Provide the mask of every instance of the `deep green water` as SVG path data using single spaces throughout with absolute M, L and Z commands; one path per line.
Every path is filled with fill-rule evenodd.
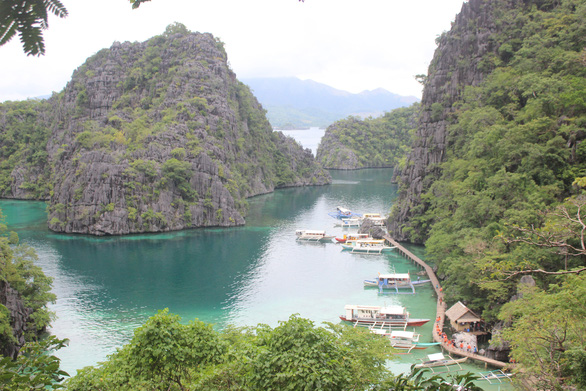
M 32 245 L 39 255 L 38 263 L 46 273 L 54 278 L 54 291 L 59 299 L 51 308 L 58 316 L 51 331 L 59 337 L 71 339 L 70 345 L 58 352 L 63 368 L 72 375 L 82 367 L 96 364 L 130 339 L 135 328 L 160 309 L 168 308 L 186 321 L 197 318 L 221 328 L 227 324 L 250 325 L 265 323 L 274 327 L 294 313 L 312 319 L 318 324 L 325 321 L 338 323 L 345 304 L 387 305 L 398 304 L 405 305 L 414 317 L 435 318 L 436 299 L 430 286 L 419 286 L 415 295 L 378 295 L 377 290 L 364 288 L 362 281 L 394 268 L 398 272 L 417 272 L 418 268 L 397 254 L 371 255 L 348 254 L 335 244 L 298 243 L 295 239 L 295 229 L 323 229 L 332 234 L 341 235 L 348 230 L 334 225 L 336 220 L 327 215 L 340 205 L 360 212 L 388 212 L 396 195 L 396 186 L 390 183 L 392 172 L 386 168 L 348 172 L 332 171 L 334 182 L 330 186 L 283 189 L 270 194 L 249 199 L 250 208 L 246 226 L 226 229 L 197 229 L 170 233 L 99 238 L 77 235 L 54 234 L 46 228 L 45 203 L 2 200 L 0 204 L 10 229 L 18 232 L 22 242 Z M 400 357 L 391 366 L 394 372 L 408 372 L 411 363 L 440 349 L 429 349 Z M 430 342 L 433 322 L 418 328 L 424 342 Z M 423 247 L 410 246 L 411 250 L 423 258 Z M 466 369 L 476 372 L 484 370 L 482 366 L 468 365 Z

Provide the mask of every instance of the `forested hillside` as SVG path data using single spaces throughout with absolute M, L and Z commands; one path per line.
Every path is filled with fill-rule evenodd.
M 325 168 L 342 169 L 356 169 L 374 167 L 393 167 L 408 153 L 414 135 L 419 113 L 419 104 L 415 103 L 409 107 L 397 109 L 387 112 L 383 116 L 376 118 L 368 118 L 363 120 L 353 117 L 338 121 L 328 127 L 321 141 L 317 151 L 316 158 Z
M 585 317 L 586 251 L 584 244 L 586 152 L 586 5 L 583 1 L 499 1 L 471 1 L 464 6 L 451 31 L 438 38 L 438 48 L 429 70 L 422 103 L 422 115 L 412 152 L 401 168 L 401 196 L 393 210 L 392 226 L 395 237 L 416 242 L 425 242 L 428 258 L 437 264 L 449 304 L 461 300 L 481 314 L 485 320 L 506 326 L 503 339 L 511 344 L 511 357 L 523 365 L 525 376 L 534 375 L 536 389 L 556 389 L 569 384 L 585 387 L 584 377 L 575 373 L 586 373 Z M 507 304 L 513 296 L 519 300 Z

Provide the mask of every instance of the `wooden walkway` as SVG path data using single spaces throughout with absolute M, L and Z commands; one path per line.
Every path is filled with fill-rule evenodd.
M 384 239 L 394 246 L 399 253 L 422 267 L 426 272 L 436 293 L 437 297 L 436 322 L 439 326 L 439 330 L 443 330 L 445 318 L 446 304 L 444 300 L 443 290 L 436 275 L 431 267 L 388 235 L 384 235 Z M 432 333 L 434 342 L 440 342 L 442 347 L 451 354 L 467 357 L 474 360 L 481 361 L 491 366 L 498 368 L 503 368 L 510 364 L 485 357 L 481 355 L 467 352 L 444 343 L 444 342 L 441 336 L 438 332 L 438 328 L 434 326 Z

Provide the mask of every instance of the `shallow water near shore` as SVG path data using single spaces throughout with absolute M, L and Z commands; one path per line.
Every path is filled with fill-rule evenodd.
M 412 317 L 432 319 L 429 323 L 416 329 L 422 334 L 422 342 L 430 342 L 436 305 L 433 289 L 428 285 L 417 286 L 415 295 L 379 295 L 377 289 L 363 287 L 363 280 L 390 271 L 417 273 L 419 268 L 395 252 L 381 255 L 361 255 L 344 252 L 335 244 L 300 243 L 295 240 L 295 229 L 315 229 L 339 236 L 356 230 L 333 226 L 337 221 L 327 214 L 342 206 L 360 212 L 378 212 L 387 214 L 396 195 L 396 186 L 391 183 L 392 169 L 374 169 L 355 171 L 332 171 L 333 183 L 327 186 L 284 189 L 249 199 L 250 209 L 244 227 L 197 229 L 168 233 L 99 238 L 80 235 L 54 234 L 46 228 L 45 203 L 39 202 L 2 200 L 0 204 L 10 230 L 17 231 L 22 241 L 34 247 L 39 255 L 38 263 L 54 280 L 53 289 L 58 301 L 50 307 L 58 315 L 50 332 L 61 338 L 70 338 L 70 345 L 58 352 L 64 370 L 74 375 L 76 370 L 102 361 L 131 338 L 134 329 L 159 310 L 167 308 L 186 322 L 195 318 L 214 324 L 219 330 L 228 324 L 243 325 L 267 324 L 274 327 L 294 314 L 311 319 L 318 325 L 324 322 L 338 323 L 345 304 L 386 305 L 399 304 L 407 307 Z M 395 373 L 409 372 L 410 365 L 440 350 L 436 346 L 399 357 L 390 366 Z M 464 369 L 475 373 L 485 370 L 483 365 L 465 364 Z M 423 246 L 408 246 L 419 256 L 424 257 Z M 480 384 L 487 389 L 497 389 Z

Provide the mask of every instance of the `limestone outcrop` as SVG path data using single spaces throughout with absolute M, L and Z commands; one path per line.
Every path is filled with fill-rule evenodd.
M 46 187 L 35 191 L 36 198 L 49 197 L 48 220 L 49 228 L 58 232 L 107 235 L 168 231 L 195 227 L 243 225 L 247 207 L 246 198 L 290 186 L 322 185 L 330 183 L 331 177 L 314 159 L 310 150 L 304 149 L 292 139 L 272 130 L 262 107 L 246 86 L 237 80 L 229 66 L 223 44 L 210 34 L 191 33 L 184 26 L 176 24 L 168 27 L 165 33 L 141 43 L 117 42 L 92 56 L 74 72 L 71 80 L 62 92 L 53 95 L 37 114 L 49 129 L 45 163 L 41 168 L 17 161 L 9 175 L 10 186 L 3 186 L 3 197 L 35 198 L 25 191 L 43 182 Z M 3 110 L 0 106 L 0 123 Z
M 478 85 L 492 69 L 490 64 L 484 60 L 487 53 L 496 53 L 499 45 L 490 37 L 500 30 L 495 24 L 493 14 L 496 9 L 496 3 L 482 0 L 471 0 L 463 4 L 461 11 L 456 17 L 451 30 L 438 37 L 438 46 L 429 67 L 424 87 L 421 105 L 421 113 L 413 146 L 402 169 L 395 167 L 395 175 L 402 185 L 399 197 L 394 207 L 393 214 L 389 222 L 389 231 L 394 238 L 401 241 L 413 240 L 409 233 L 410 221 L 415 209 L 421 214 L 421 195 L 439 175 L 439 163 L 443 162 L 448 144 L 448 128 L 455 110 L 453 104 L 460 99 L 465 87 Z M 511 0 L 511 5 L 517 1 Z M 417 235 L 421 238 L 426 235 Z

